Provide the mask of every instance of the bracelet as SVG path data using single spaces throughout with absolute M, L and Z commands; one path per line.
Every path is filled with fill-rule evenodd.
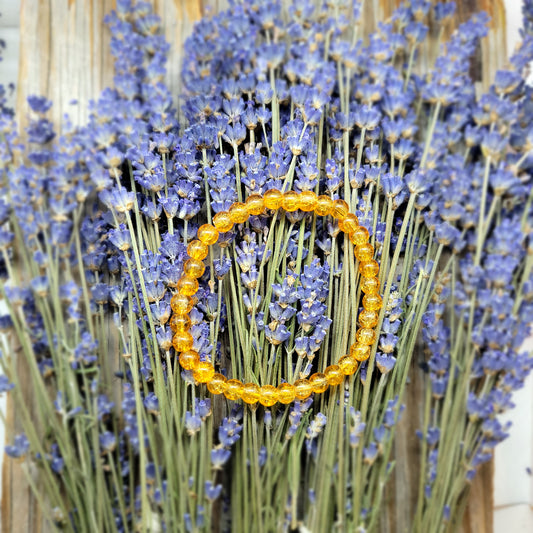
M 226 211 L 217 213 L 213 219 L 213 224 L 204 224 L 198 229 L 197 239 L 189 243 L 187 250 L 189 258 L 184 264 L 183 275 L 178 282 L 177 289 L 171 300 L 172 315 L 170 325 L 173 332 L 173 346 L 179 354 L 179 363 L 186 370 L 190 370 L 197 383 L 205 383 L 212 394 L 223 394 L 229 400 L 241 399 L 248 404 L 260 403 L 268 408 L 278 402 L 285 404 L 305 399 L 313 393 L 323 393 L 331 386 L 340 385 L 345 377 L 355 373 L 360 362 L 369 359 L 370 349 L 376 338 L 375 328 L 378 323 L 378 312 L 382 305 L 378 282 L 379 264 L 373 259 L 374 249 L 369 242 L 369 231 L 359 224 L 356 216 L 350 212 L 348 204 L 342 199 L 334 200 L 325 195 L 318 196 L 312 191 L 297 192 L 293 191 L 284 192 L 272 188 L 263 195 L 253 194 L 246 199 L 245 203 L 236 202 Z M 305 379 L 299 379 L 292 384 L 284 382 L 278 386 L 243 383 L 237 379 L 228 379 L 216 371 L 211 361 L 200 361 L 199 354 L 192 349 L 194 340 L 189 330 L 191 325 L 189 314 L 197 300 L 194 296 L 199 288 L 198 280 L 206 270 L 203 261 L 208 255 L 209 247 L 217 242 L 220 234 L 231 230 L 234 225 L 246 222 L 250 215 L 261 215 L 266 209 L 277 210 L 281 208 L 290 212 L 299 209 L 305 212 L 314 212 L 320 216 L 331 215 L 338 220 L 339 228 L 348 235 L 354 246 L 354 254 L 359 263 L 359 272 L 362 278 L 360 286 L 364 296 L 362 300 L 363 308 L 358 317 L 360 327 L 356 333 L 356 342 L 350 347 L 350 353 L 341 357 L 337 364 L 330 365 L 321 373 L 315 373 Z

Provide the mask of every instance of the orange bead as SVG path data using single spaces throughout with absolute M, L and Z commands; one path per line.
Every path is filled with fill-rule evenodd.
M 359 271 L 361 275 L 365 278 L 374 278 L 378 275 L 379 271 L 379 264 L 375 260 L 371 259 L 372 260 L 363 261 L 359 263 Z
M 188 276 L 184 276 L 179 279 L 177 286 L 177 289 L 180 293 L 185 295 L 190 296 L 194 295 L 198 291 L 199 285 L 197 280 Z
M 215 370 L 211 362 L 207 361 L 200 361 L 197 365 L 193 372 L 193 376 L 196 381 L 200 383 L 209 383 L 215 374 Z
M 243 401 L 249 404 L 256 404 L 260 397 L 260 390 L 259 386 L 253 383 L 247 383 L 243 386 L 242 393 L 242 397 Z
M 215 395 L 224 393 L 227 387 L 227 381 L 225 376 L 216 372 L 211 379 L 207 384 L 207 388 L 211 394 L 215 394 Z
M 358 343 L 354 343 L 351 347 L 350 351 L 350 355 L 352 355 L 356 360 L 360 362 L 364 361 L 368 359 L 370 355 L 370 346 Z
M 238 224 L 246 222 L 248 220 L 249 216 L 248 210 L 245 204 L 241 202 L 234 202 L 229 209 L 229 213 L 232 221 Z
M 376 311 L 380 309 L 383 305 L 382 298 L 377 294 L 366 294 L 363 298 L 363 305 L 364 309 L 372 311 Z
M 324 374 L 329 384 L 329 385 L 333 386 L 338 385 L 344 381 L 344 375 L 338 365 L 330 365 L 325 369 Z
M 194 240 L 188 245 L 187 252 L 190 258 L 201 261 L 207 257 L 208 253 L 208 246 L 202 242 L 198 240 Z
M 355 257 L 361 262 L 368 261 L 373 259 L 374 253 L 374 249 L 372 245 L 368 243 L 364 243 L 364 244 L 357 246 L 354 251 Z
M 179 362 L 182 367 L 186 370 L 191 370 L 195 369 L 199 362 L 200 362 L 199 355 L 196 351 L 192 350 L 188 350 L 181 353 L 179 357 Z
M 300 204 L 299 208 L 305 212 L 310 212 L 316 209 L 318 198 L 314 191 L 301 191 L 299 200 Z
M 338 199 L 334 201 L 333 211 L 332 213 L 335 219 L 342 219 L 346 217 L 349 213 L 349 206 L 346 201 L 345 201 L 341 199 Z
M 216 214 L 213 218 L 213 224 L 218 231 L 223 233 L 229 231 L 233 228 L 234 222 L 230 215 L 227 211 L 223 211 Z
M 205 266 L 203 262 L 195 259 L 189 259 L 184 263 L 183 270 L 185 275 L 192 278 L 200 278 L 204 274 L 205 270 Z
M 264 200 L 262 196 L 258 194 L 252 194 L 245 200 L 247 210 L 250 215 L 256 215 L 254 216 L 260 215 L 265 211 L 265 205 Z
M 380 285 L 379 280 L 375 277 L 365 277 L 361 282 L 361 289 L 363 293 L 368 294 L 377 294 L 379 290 Z
M 349 236 L 350 240 L 354 245 L 359 246 L 368 242 L 369 237 L 369 233 L 367 229 L 363 226 L 359 226 L 351 232 Z
M 183 315 L 187 314 L 192 310 L 194 303 L 193 299 L 185 294 L 177 293 L 172 296 L 171 301 L 171 308 L 174 313 L 178 315 Z
M 379 316 L 377 312 L 369 310 L 363 309 L 359 314 L 358 319 L 361 326 L 365 328 L 371 328 L 375 327 L 378 323 Z
M 279 209 L 282 205 L 284 196 L 282 192 L 276 189 L 270 189 L 264 193 L 264 203 L 265 207 L 271 209 L 275 210 Z
M 356 336 L 358 343 L 365 345 L 371 345 L 374 343 L 376 336 L 375 330 L 370 328 L 362 328 L 357 331 Z
M 295 389 L 295 395 L 298 400 L 303 400 L 309 397 L 313 391 L 311 383 L 308 379 L 300 379 L 295 381 L 294 385 Z
M 318 216 L 326 216 L 332 214 L 334 206 L 334 202 L 329 196 L 325 195 L 320 195 L 317 199 L 317 204 L 315 210 Z
M 259 402 L 263 405 L 267 407 L 273 406 L 278 400 L 278 392 L 277 388 L 271 385 L 263 385 L 260 390 Z
M 278 401 L 283 404 L 289 404 L 295 400 L 295 389 L 294 385 L 287 383 L 283 383 L 278 386 Z
M 241 398 L 243 385 L 241 381 L 233 379 L 226 382 L 227 387 L 223 394 L 227 399 L 232 400 L 237 400 Z
M 184 314 L 185 315 L 173 315 L 169 321 L 171 329 L 174 333 L 179 331 L 180 332 L 189 330 L 191 325 L 191 320 L 188 315 Z
M 357 216 L 351 213 L 348 213 L 345 218 L 341 219 L 339 222 L 339 229 L 345 233 L 349 234 L 353 232 L 357 228 L 359 227 L 359 222 Z
M 351 355 L 346 355 L 339 359 L 338 365 L 341 371 L 345 375 L 351 375 L 356 372 L 358 367 L 358 363 L 356 359 Z
M 186 332 L 178 332 L 174 334 L 172 342 L 173 346 L 177 352 L 184 352 L 189 350 L 193 347 L 194 340 L 192 336 L 189 332 L 185 331 Z
M 316 373 L 310 376 L 309 380 L 312 386 L 313 392 L 318 393 L 322 393 L 326 391 L 329 385 L 328 381 L 325 375 L 321 373 Z
M 204 224 L 198 228 L 197 234 L 197 238 L 202 242 L 207 245 L 211 245 L 217 242 L 219 236 L 219 232 L 213 225 L 209 224 Z
M 289 191 L 284 193 L 282 206 L 285 211 L 291 212 L 296 211 L 299 207 L 299 194 L 294 191 Z

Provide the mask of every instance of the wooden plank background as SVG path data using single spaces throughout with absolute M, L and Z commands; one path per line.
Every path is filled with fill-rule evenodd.
M 21 132 L 26 124 L 27 96 L 33 94 L 44 95 L 54 101 L 53 120 L 60 129 L 66 112 L 74 124 L 85 124 L 88 115 L 87 106 L 89 100 L 97 98 L 101 90 L 112 83 L 112 59 L 109 52 L 110 34 L 101 19 L 114 7 L 114 0 L 21 0 L 21 32 L 17 110 Z M 408 390 L 406 414 L 397 434 L 396 449 L 403 459 L 396 463 L 396 483 L 389 492 L 388 507 L 381 531 L 400 532 L 406 531 L 407 521 L 414 509 L 414 502 L 405 486 L 416 483 L 419 446 L 413 430 L 421 426 L 424 377 L 420 372 L 415 372 Z M 226 0 L 152 0 L 155 12 L 161 16 L 164 33 L 171 46 L 168 68 L 167 81 L 173 95 L 178 96 L 180 91 L 179 80 L 181 44 L 204 12 L 224 8 Z M 48 530 L 27 485 L 20 464 L 7 459 L 3 461 L 1 531 L 8 533 L 42 532 Z M 465 21 L 471 13 L 484 9 L 491 15 L 492 20 L 489 37 L 483 42 L 478 63 L 483 68 L 475 74 L 480 84 L 487 85 L 497 69 L 503 65 L 507 56 L 505 34 L 505 12 L 502 0 L 459 0 L 457 21 Z M 482 468 L 472 486 L 469 503 L 462 527 L 463 533 L 492 533 L 492 515 L 493 511 L 492 488 L 493 467 L 491 463 Z M 384 20 L 401 0 L 366 0 L 364 10 L 364 26 L 369 32 L 378 20 Z M 8 433 L 17 430 L 16 413 L 8 400 Z

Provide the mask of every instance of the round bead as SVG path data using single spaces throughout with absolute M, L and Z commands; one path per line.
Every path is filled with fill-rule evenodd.
M 196 351 L 192 350 L 187 350 L 189 351 L 182 352 L 179 357 L 179 362 L 182 367 L 186 370 L 191 370 L 195 369 L 199 362 L 200 362 L 199 355 Z
M 211 379 L 207 384 L 207 388 L 211 394 L 223 394 L 227 387 L 227 382 L 226 377 L 219 373 L 215 373 Z
M 374 260 L 372 259 L 367 261 L 363 261 L 359 263 L 359 271 L 361 275 L 365 278 L 374 278 L 378 275 L 379 271 L 379 264 Z
M 189 350 L 193 347 L 194 340 L 192 336 L 187 330 L 183 332 L 178 332 L 174 334 L 172 342 L 173 346 L 177 352 L 184 352 Z
M 326 391 L 329 385 L 328 381 L 326 377 L 323 373 L 316 373 L 311 375 L 309 379 L 314 393 L 322 393 Z
M 260 390 L 259 386 L 254 383 L 247 383 L 243 386 L 242 393 L 242 398 L 245 403 L 251 404 L 255 404 L 259 400 L 260 394 Z
M 351 347 L 350 353 L 356 360 L 360 362 L 364 361 L 368 359 L 370 355 L 370 346 L 358 343 L 354 343 Z
M 374 253 L 374 249 L 372 245 L 368 243 L 364 243 L 356 247 L 354 251 L 355 257 L 361 262 L 368 261 L 373 259 Z
M 334 202 L 329 196 L 325 195 L 318 196 L 315 211 L 319 216 L 325 216 L 330 215 L 333 211 L 334 206 Z
M 362 328 L 357 331 L 356 336 L 357 341 L 361 344 L 368 345 L 372 345 L 376 337 L 375 330 L 370 328 Z
M 198 240 L 194 240 L 190 242 L 187 248 L 187 252 L 190 258 L 201 261 L 207 257 L 208 253 L 208 246 L 202 242 Z
M 295 400 L 295 389 L 294 385 L 287 383 L 283 383 L 278 386 L 278 401 L 283 404 L 289 404 Z
M 378 311 L 382 306 L 382 297 L 377 294 L 366 294 L 362 299 L 364 309 L 372 311 Z
M 240 381 L 235 379 L 231 379 L 226 382 L 226 389 L 223 394 L 227 399 L 232 400 L 237 400 L 241 398 L 242 393 L 243 385 Z
M 300 205 L 300 209 L 305 212 L 310 212 L 316 209 L 317 203 L 317 194 L 313 191 L 302 191 L 300 194 L 299 201 Z
M 192 278 L 200 278 L 204 274 L 205 270 L 205 266 L 203 262 L 195 259 L 188 259 L 184 264 L 183 270 L 185 275 Z
M 187 276 L 183 276 L 178 282 L 177 286 L 177 290 L 182 294 L 189 296 L 194 295 L 198 291 L 199 285 L 197 280 L 193 278 Z
M 194 303 L 192 298 L 184 294 L 178 293 L 172 296 L 171 301 L 171 308 L 174 313 L 178 315 L 183 315 L 187 314 L 192 310 Z
M 200 361 L 197 365 L 193 372 L 193 376 L 196 381 L 200 383 L 207 383 L 211 381 L 215 373 L 213 365 L 208 361 Z
M 338 385 L 344 381 L 344 375 L 341 370 L 337 364 L 328 366 L 325 370 L 324 373 L 329 384 L 333 386 Z
M 347 234 L 351 234 L 355 229 L 359 227 L 359 222 L 357 216 L 351 213 L 348 213 L 345 218 L 341 219 L 339 222 L 339 229 Z
M 377 294 L 380 286 L 379 281 L 376 277 L 364 277 L 361 282 L 361 289 L 363 293 L 368 294 Z
M 303 400 L 309 397 L 313 391 L 312 385 L 308 379 L 300 379 L 295 381 L 294 385 L 295 389 L 295 395 L 298 400 Z
M 252 194 L 245 200 L 247 210 L 250 215 L 256 215 L 254 216 L 261 215 L 264 211 L 265 207 L 264 200 L 262 196 L 258 194 Z
M 223 233 L 229 231 L 233 228 L 234 222 L 230 215 L 227 211 L 223 211 L 216 214 L 213 218 L 213 224 L 218 231 Z
M 359 246 L 367 242 L 369 238 L 369 232 L 364 226 L 359 226 L 351 232 L 349 236 L 350 240 L 354 245 Z
M 338 365 L 341 371 L 345 375 L 351 375 L 356 372 L 358 367 L 358 363 L 356 359 L 351 355 L 345 355 L 339 360 Z
M 299 207 L 299 194 L 294 191 L 289 191 L 284 193 L 282 206 L 285 211 L 291 212 L 296 211 Z
M 213 225 L 209 224 L 204 224 L 198 228 L 197 235 L 198 239 L 202 242 L 207 245 L 211 245 L 217 242 L 219 236 L 219 232 Z
M 235 202 L 230 206 L 229 211 L 230 216 L 232 221 L 239 224 L 248 221 L 249 215 L 248 210 L 245 204 L 241 202 Z
M 279 209 L 282 205 L 284 196 L 282 192 L 276 189 L 270 189 L 264 193 L 264 203 L 265 207 L 271 209 L 275 210 Z
M 363 309 L 359 314 L 358 319 L 361 326 L 365 328 L 371 328 L 375 327 L 378 323 L 379 317 L 378 313 L 374 311 Z
M 177 332 L 188 331 L 191 325 L 191 319 L 187 314 L 179 315 L 174 314 L 171 318 L 169 322 L 172 331 L 175 333 Z
M 259 402 L 264 406 L 269 407 L 274 405 L 278 400 L 278 392 L 277 388 L 271 385 L 265 385 L 260 388 Z
M 335 219 L 342 219 L 346 217 L 349 213 L 349 206 L 346 201 L 345 201 L 341 199 L 334 200 L 334 204 L 332 213 Z

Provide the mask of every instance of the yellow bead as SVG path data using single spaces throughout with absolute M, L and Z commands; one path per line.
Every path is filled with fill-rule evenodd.
M 211 245 L 217 242 L 219 235 L 219 231 L 215 227 L 210 224 L 204 224 L 198 228 L 197 235 L 198 239 L 207 245 Z
M 184 275 L 193 278 L 200 278 L 204 274 L 205 270 L 205 266 L 203 262 L 195 259 L 188 259 L 184 264 L 183 269 Z
M 378 275 L 379 271 L 379 264 L 375 260 L 371 259 L 372 260 L 363 261 L 359 263 L 359 271 L 361 275 L 365 278 L 374 278 Z
M 243 386 L 242 393 L 242 398 L 245 403 L 252 404 L 256 404 L 260 397 L 260 390 L 259 386 L 253 383 L 247 383 Z
M 264 200 L 262 196 L 258 194 L 252 194 L 245 200 L 247 210 L 250 215 L 256 215 L 254 216 L 260 215 L 265 211 L 265 205 Z
M 296 211 L 299 207 L 299 194 L 294 191 L 289 191 L 284 193 L 282 206 L 285 211 L 291 212 Z
M 349 206 L 346 201 L 345 201 L 341 199 L 338 199 L 334 201 L 333 211 L 332 213 L 335 219 L 342 219 L 346 217 L 349 213 Z
M 206 383 L 210 382 L 214 375 L 215 371 L 213 365 L 208 361 L 200 361 L 197 365 L 193 372 L 193 376 L 196 381 L 200 383 Z
M 199 362 L 200 362 L 199 355 L 196 351 L 192 350 L 188 350 L 181 353 L 179 357 L 179 362 L 182 367 L 186 370 L 191 370 L 195 369 Z
M 365 345 L 371 345 L 374 343 L 376 336 L 375 330 L 370 328 L 362 328 L 357 331 L 356 336 L 358 343 Z
M 181 315 L 173 315 L 169 321 L 171 329 L 174 333 L 178 332 L 187 331 L 190 329 L 191 323 L 191 318 L 186 314 Z
M 211 379 L 207 384 L 207 388 L 211 394 L 215 394 L 215 395 L 224 393 L 227 387 L 227 382 L 226 377 L 219 373 L 215 373 Z
M 294 385 L 287 383 L 283 383 L 278 386 L 278 401 L 283 404 L 289 404 L 295 400 L 295 389 Z
M 227 399 L 232 400 L 237 400 L 241 398 L 243 385 L 241 381 L 233 379 L 226 382 L 227 387 L 223 394 Z
M 177 290 L 182 294 L 189 296 L 193 296 L 198 291 L 199 285 L 197 280 L 193 278 L 186 276 L 182 276 L 178 282 L 177 286 Z
M 364 361 L 368 359 L 370 355 L 370 346 L 358 343 L 354 343 L 351 347 L 350 353 L 356 360 L 360 362 Z
M 194 303 L 193 299 L 185 294 L 177 293 L 172 296 L 171 301 L 171 308 L 174 313 L 178 315 L 183 315 L 187 314 L 192 310 Z
M 223 211 L 216 214 L 213 218 L 213 224 L 218 231 L 223 233 L 229 231 L 233 228 L 234 222 L 230 215 L 227 211 Z
M 365 328 L 371 328 L 375 327 L 378 323 L 379 316 L 377 312 L 369 310 L 363 309 L 359 314 L 358 319 L 361 326 Z
M 174 334 L 172 342 L 173 346 L 177 352 L 185 352 L 191 349 L 193 345 L 194 341 L 193 337 L 189 332 L 185 331 L 186 332 L 178 332 Z
M 271 385 L 263 385 L 260 390 L 259 402 L 264 406 L 269 407 L 274 405 L 278 400 L 278 392 L 277 388 Z
M 351 241 L 354 245 L 359 246 L 368 242 L 369 237 L 369 233 L 367 229 L 363 226 L 359 226 L 351 232 L 349 236 Z
M 354 251 L 355 257 L 361 262 L 368 261 L 373 259 L 374 253 L 374 249 L 372 245 L 368 243 L 364 243 L 364 244 L 357 246 Z
M 229 213 L 232 221 L 238 224 L 246 222 L 248 220 L 249 216 L 248 210 L 245 204 L 241 202 L 234 202 L 229 209 Z
M 375 277 L 365 277 L 361 282 L 361 289 L 363 293 L 368 294 L 377 294 L 379 290 L 380 285 L 379 280 Z
M 350 234 L 359 227 L 359 222 L 357 216 L 351 213 L 348 213 L 345 218 L 341 219 L 339 222 L 339 229 L 345 233 Z
M 271 209 L 275 210 L 279 209 L 282 205 L 284 196 L 282 192 L 276 189 L 270 189 L 264 193 L 264 203 L 265 207 Z
M 317 205 L 318 197 L 314 191 L 301 191 L 299 200 L 300 204 L 300 209 L 305 212 L 309 212 L 314 211 Z
M 309 379 L 314 393 L 322 393 L 326 391 L 329 385 L 328 381 L 326 377 L 323 373 L 316 373 L 311 375 Z
M 363 297 L 362 301 L 364 309 L 372 311 L 378 311 L 382 306 L 382 298 L 377 294 L 367 294 Z
M 346 355 L 339 359 L 338 365 L 344 375 L 351 375 L 356 372 L 358 367 L 358 363 L 356 359 L 351 355 Z
M 315 210 L 318 216 L 325 216 L 330 215 L 333 211 L 334 206 L 334 202 L 329 196 L 325 195 L 320 195 L 317 199 L 317 204 Z
M 298 400 L 303 400 L 309 397 L 313 391 L 311 383 L 308 379 L 300 379 L 295 381 L 294 385 L 295 389 L 295 395 Z
M 202 242 L 198 240 L 194 240 L 188 245 L 187 252 L 189 257 L 196 260 L 201 261 L 207 257 L 208 253 L 208 246 Z
M 330 365 L 325 369 L 324 374 L 329 384 L 329 385 L 333 386 L 338 385 L 344 381 L 344 375 L 338 365 Z

